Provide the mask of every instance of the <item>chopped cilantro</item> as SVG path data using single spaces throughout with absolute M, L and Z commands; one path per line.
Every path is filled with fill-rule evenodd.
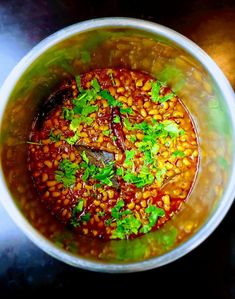
M 124 239 L 130 235 L 133 234 L 138 234 L 138 231 L 141 225 L 141 222 L 132 214 L 126 216 L 121 219 L 117 219 L 117 228 L 113 231 L 112 232 L 111 238 L 114 239 L 118 238 L 120 239 Z
M 82 112 L 81 110 L 81 115 L 85 117 L 94 112 L 98 111 L 98 109 L 99 109 L 97 105 L 92 105 L 94 106 L 87 106 L 83 107 Z
M 81 221 L 86 221 L 86 222 L 90 220 L 91 214 L 89 213 L 87 213 L 83 215 L 82 214 L 80 218 L 77 217 L 77 214 L 81 213 L 83 210 L 84 204 L 84 200 L 82 199 L 80 199 L 75 207 L 73 208 L 72 215 L 70 223 L 72 226 L 76 227 L 80 226 Z
M 81 164 L 81 168 L 82 166 L 85 170 L 83 175 L 82 178 L 83 181 L 87 181 L 89 177 L 91 177 L 95 179 L 100 181 L 103 184 L 105 184 L 109 186 L 112 186 L 113 184 L 111 180 L 114 174 L 113 163 L 111 162 L 106 165 L 102 168 L 99 168 L 94 165 L 91 165 L 90 166 L 88 157 L 86 155 L 85 150 L 82 154 L 82 158 L 86 162 Z
M 133 109 L 129 107 L 127 108 L 120 108 L 120 111 L 123 115 L 125 113 L 129 114 L 133 114 Z
M 76 81 L 77 87 L 80 92 L 84 91 L 83 90 L 81 86 L 81 78 L 78 74 L 78 76 L 76 76 L 75 80 L 76 78 Z
M 166 173 L 166 169 L 164 168 L 160 169 L 159 169 L 156 174 L 156 178 L 158 182 L 161 182 L 162 180 L 162 176 Z
M 82 212 L 84 204 L 84 200 L 82 199 L 80 199 L 77 204 L 73 209 L 72 214 L 72 216 L 76 216 L 78 213 Z
M 116 219 L 120 218 L 121 214 L 120 213 L 121 208 L 124 206 L 124 203 L 123 199 L 119 199 L 117 202 L 117 203 L 111 210 L 111 216 Z
M 108 136 L 112 133 L 111 132 L 110 130 L 105 130 L 104 132 L 103 130 L 103 135 Z
M 97 79 L 96 78 L 91 81 L 91 85 L 95 90 L 97 94 L 99 92 L 101 88 L 99 83 Z
M 89 160 L 87 156 L 85 151 L 84 150 L 81 154 L 82 159 L 88 164 L 89 164 Z
M 132 124 L 130 123 L 129 119 L 125 118 L 124 121 L 124 126 L 129 130 L 133 130 Z
M 114 173 L 113 167 L 113 163 L 110 163 L 105 166 L 106 167 L 100 168 L 99 167 L 96 171 L 96 175 L 95 173 L 94 178 L 100 181 L 101 183 L 106 184 L 109 186 L 112 186 L 112 181 L 110 179 L 113 177 Z
M 89 212 L 81 216 L 81 221 L 89 222 L 88 221 L 90 220 L 91 216 L 91 215 Z
M 66 188 L 72 186 L 76 181 L 76 177 L 75 175 L 79 167 L 76 163 L 72 163 L 71 161 L 67 159 L 63 159 L 60 163 L 58 167 L 58 170 L 55 171 L 55 178 L 57 182 L 59 182 L 63 183 Z
M 151 98 L 153 102 L 157 102 L 159 101 L 160 91 L 162 84 L 161 85 L 160 81 L 155 81 L 157 82 L 152 82 L 151 97 Z
M 154 179 L 154 177 L 150 171 L 148 167 L 143 166 L 139 174 L 133 174 L 131 171 L 127 170 L 124 175 L 123 178 L 126 182 L 134 184 L 139 188 L 141 188 L 145 186 L 153 183 Z
M 129 139 L 130 141 L 134 143 L 137 139 L 138 138 L 134 135 L 131 135 Z
M 94 120 L 90 117 L 86 117 L 82 116 L 78 118 L 74 118 L 71 122 L 70 125 L 70 129 L 75 132 L 76 132 L 80 124 L 83 123 L 90 125 L 93 121 Z
M 125 164 L 129 166 L 133 165 L 133 159 L 135 155 L 136 151 L 135 153 L 135 150 L 126 150 L 125 152 L 126 158 L 124 162 Z
M 110 226 L 113 221 L 113 220 L 114 219 L 110 218 L 105 220 L 105 224 L 106 226 Z
M 185 156 L 184 152 L 177 150 L 175 152 L 174 151 L 172 155 L 175 157 L 185 157 Z
M 171 99 L 175 96 L 174 93 L 170 93 L 166 94 L 166 95 L 159 98 L 159 102 L 162 103 L 163 103 Z
M 164 126 L 164 131 L 166 131 L 170 136 L 171 137 L 175 137 L 179 136 L 180 132 L 179 126 L 173 121 L 169 120 L 164 120 L 161 124 L 165 125 Z
M 64 119 L 68 120 L 72 120 L 74 116 L 74 111 L 71 109 L 69 109 L 65 107 L 63 107 L 63 115 Z
M 101 90 L 99 93 L 99 94 L 102 98 L 107 100 L 109 105 L 109 106 L 116 107 L 121 107 L 122 105 L 122 103 L 121 103 L 114 98 L 110 93 L 108 90 Z
M 155 225 L 156 224 L 159 217 L 161 217 L 165 216 L 165 213 L 163 209 L 159 208 L 154 205 L 149 205 L 145 210 L 146 213 L 149 214 L 148 221 L 150 223 L 143 225 L 143 226 L 140 230 L 140 232 L 145 233 L 149 232 Z
M 69 145 L 74 145 L 77 141 L 79 139 L 79 135 L 77 132 L 73 135 L 75 136 L 69 137 L 65 139 L 67 143 L 71 144 Z
M 116 123 L 120 123 L 121 121 L 119 116 L 118 115 L 114 117 L 113 122 Z
M 117 168 L 116 173 L 118 176 L 124 176 L 124 169 L 122 168 Z
M 105 213 L 104 211 L 100 211 L 96 214 L 100 217 L 102 217 L 106 214 Z

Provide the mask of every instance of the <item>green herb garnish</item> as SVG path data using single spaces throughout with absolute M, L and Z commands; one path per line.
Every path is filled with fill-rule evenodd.
M 81 221 L 89 222 L 88 221 L 90 220 L 91 216 L 91 215 L 89 212 L 81 216 Z
M 111 134 L 111 130 L 105 130 L 104 132 L 103 130 L 103 135 L 108 136 Z
M 140 232 L 145 233 L 149 232 L 155 225 L 156 224 L 159 217 L 161 217 L 165 216 L 165 213 L 163 209 L 159 208 L 154 205 L 149 205 L 145 210 L 146 213 L 149 214 L 148 221 L 149 223 L 144 225 L 140 230 Z
M 102 98 L 107 100 L 108 101 L 108 105 L 112 107 L 121 107 L 122 105 L 122 103 L 121 103 L 114 98 L 110 93 L 108 90 L 101 90 L 99 93 L 99 94 Z
M 71 144 L 69 145 L 73 145 L 78 141 L 79 137 L 79 135 L 77 132 L 73 135 L 75 136 L 69 137 L 65 139 L 67 143 Z
M 175 157 L 185 157 L 185 156 L 184 152 L 177 150 L 171 154 Z
M 68 120 L 72 120 L 74 116 L 74 111 L 71 109 L 69 109 L 65 107 L 63 107 L 63 115 L 64 119 Z
M 156 82 L 152 82 L 151 97 L 152 101 L 154 102 L 158 102 L 159 100 L 160 95 L 160 91 L 162 84 L 158 81 L 154 81 Z
M 133 159 L 136 153 L 135 150 L 126 150 L 125 153 L 126 157 L 124 163 L 129 166 L 132 166 L 133 164 Z
M 123 114 L 126 114 L 124 113 L 129 114 L 133 114 L 133 109 L 129 107 L 127 108 L 120 108 L 120 112 Z
M 141 222 L 137 219 L 136 219 L 131 210 L 127 209 L 121 210 L 124 206 L 124 201 L 120 198 L 117 203 L 111 210 L 111 214 L 112 218 L 107 220 L 105 224 L 109 226 L 112 222 L 116 222 L 116 229 L 112 231 L 111 239 L 112 238 L 113 239 L 120 238 L 118 239 L 123 239 L 127 237 L 132 234 L 138 234 L 138 231 L 141 225 Z
M 55 135 L 53 131 L 52 132 L 52 128 L 49 135 L 50 140 L 54 142 L 56 142 L 60 141 L 61 135 L 62 134 L 59 134 Z
M 55 178 L 57 182 L 61 182 L 66 188 L 70 187 L 75 184 L 76 180 L 76 173 L 79 168 L 79 167 L 76 163 L 72 163 L 71 161 L 67 159 L 63 159 L 60 163 L 58 167 L 58 170 L 55 171 Z
M 119 116 L 118 115 L 114 117 L 113 122 L 116 123 L 120 123 L 121 121 Z

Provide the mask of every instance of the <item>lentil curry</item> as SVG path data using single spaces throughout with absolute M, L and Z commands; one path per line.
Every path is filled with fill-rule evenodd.
M 167 221 L 178 211 L 189 194 L 196 176 L 198 163 L 198 147 L 196 133 L 190 115 L 176 94 L 163 83 L 142 72 L 125 69 L 97 69 L 83 74 L 60 84 L 43 105 L 33 124 L 28 143 L 28 166 L 35 187 L 42 202 L 58 220 L 81 234 L 106 240 L 133 238 L 157 229 Z

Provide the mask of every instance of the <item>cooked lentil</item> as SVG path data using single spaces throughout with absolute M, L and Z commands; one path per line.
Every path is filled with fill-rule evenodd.
M 28 144 L 28 166 L 36 189 L 42 202 L 60 222 L 70 226 L 77 232 L 86 236 L 104 239 L 116 239 L 133 238 L 157 229 L 167 221 L 178 211 L 190 192 L 196 175 L 198 163 L 198 147 L 195 129 L 188 112 L 178 97 L 166 86 L 145 73 L 123 69 L 98 69 L 84 74 L 61 84 L 51 96 L 44 106 L 44 112 L 39 113 L 33 125 Z M 103 158 L 97 163 L 93 161 L 92 151 L 102 151 L 102 157 L 108 153 L 114 158 L 110 159 Z

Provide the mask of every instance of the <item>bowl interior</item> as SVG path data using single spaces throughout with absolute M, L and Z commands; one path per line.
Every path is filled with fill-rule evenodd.
M 77 259 L 77 266 L 81 257 L 86 260 L 111 264 L 124 264 L 138 262 L 162 256 L 168 252 L 172 252 L 191 238 L 205 225 L 219 207 L 224 194 L 227 188 L 233 167 L 233 154 L 234 150 L 232 118 L 223 91 L 209 70 L 199 62 L 193 55 L 175 42 L 159 33 L 122 26 L 114 26 L 102 28 L 91 29 L 73 34 L 49 47 L 44 45 L 40 48 L 41 54 L 26 69 L 20 76 L 11 93 L 4 111 L 1 126 L 1 159 L 3 174 L 7 187 L 19 210 L 27 220 L 37 231 L 48 239 L 52 246 L 60 248 Z M 144 71 L 165 82 L 180 96 L 190 112 L 198 132 L 200 151 L 200 166 L 195 184 L 190 196 L 178 214 L 159 230 L 134 240 L 102 242 L 98 240 L 88 240 L 84 237 L 76 235 L 56 222 L 39 202 L 27 170 L 27 142 L 32 121 L 44 99 L 50 94 L 51 90 L 57 83 L 71 74 L 76 75 L 91 69 L 106 67 L 122 67 Z

